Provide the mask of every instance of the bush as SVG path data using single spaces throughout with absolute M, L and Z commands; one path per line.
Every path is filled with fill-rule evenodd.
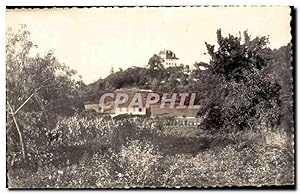
M 160 175 L 157 170 L 159 166 L 162 156 L 158 151 L 150 142 L 144 141 L 135 140 L 127 143 L 127 145 L 122 147 L 119 154 L 112 153 L 112 157 L 114 161 L 116 171 L 113 174 L 115 178 L 113 186 L 122 188 L 127 187 L 149 187 L 157 184 L 159 180 Z
M 89 120 L 85 117 L 75 116 L 76 117 L 60 118 L 56 127 L 50 134 L 58 138 L 51 140 L 50 148 L 33 156 L 36 163 L 36 168 L 8 168 L 8 181 L 9 187 L 58 188 L 92 188 L 99 187 L 103 188 L 146 187 L 206 186 L 245 185 L 261 185 L 294 184 L 294 162 L 293 148 L 290 144 L 291 139 L 285 131 L 260 130 L 260 132 L 241 131 L 236 133 L 219 133 L 207 136 L 208 141 L 205 149 L 201 149 L 203 140 L 195 141 L 189 141 L 194 139 L 179 137 L 164 134 L 165 128 L 161 126 L 161 123 L 151 119 L 133 118 L 117 121 L 100 118 Z M 193 150 L 193 154 L 188 154 Z
M 285 185 L 294 184 L 293 153 L 291 149 L 287 149 L 288 143 L 281 140 L 280 146 L 278 146 L 278 141 L 271 143 L 268 139 L 270 135 L 277 137 L 276 133 L 264 133 L 262 138 L 254 143 L 253 141 L 248 142 L 246 141 L 234 144 L 230 144 L 225 147 L 218 147 L 203 151 L 194 157 L 185 154 L 173 156 L 165 160 L 170 167 L 164 175 L 165 185 L 173 187 L 176 186 L 214 186 L 237 185 L 241 186 L 274 185 L 282 184 Z M 282 140 L 288 137 L 282 136 Z

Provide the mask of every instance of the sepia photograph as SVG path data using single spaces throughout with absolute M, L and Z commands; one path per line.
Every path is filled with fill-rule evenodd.
M 293 16 L 294 7 L 284 6 L 128 6 L 112 7 L 6 7 L 5 59 L 6 71 L 6 170 L 7 188 L 12 189 L 136 189 L 208 188 L 280 186 L 295 186 L 294 72 Z

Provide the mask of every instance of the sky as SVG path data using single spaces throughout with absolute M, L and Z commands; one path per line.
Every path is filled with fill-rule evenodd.
M 20 24 L 26 24 L 27 28 L 31 33 L 30 38 L 39 47 L 34 51 L 43 54 L 50 50 L 54 50 L 55 55 L 59 61 L 78 71 L 85 83 L 92 83 L 101 77 L 105 77 L 109 74 L 112 67 L 116 70 L 120 68 L 125 69 L 132 66 L 145 66 L 148 62 L 149 58 L 161 50 L 166 49 L 172 50 L 179 58 L 181 63 L 192 66 L 194 62 L 199 61 L 209 62 L 209 56 L 205 54 L 206 50 L 205 42 L 216 45 L 216 31 L 221 27 L 223 36 L 229 34 L 237 35 L 246 30 L 252 37 L 259 36 L 269 36 L 271 48 L 278 48 L 291 42 L 290 27 L 290 7 L 278 6 L 272 7 L 183 7 L 123 8 L 72 8 L 7 10 L 6 18 L 7 26 L 16 31 L 20 28 Z

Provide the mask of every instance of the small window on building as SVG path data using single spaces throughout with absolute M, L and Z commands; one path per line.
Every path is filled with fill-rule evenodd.
M 142 112 L 142 108 L 139 108 L 138 111 L 141 112 Z

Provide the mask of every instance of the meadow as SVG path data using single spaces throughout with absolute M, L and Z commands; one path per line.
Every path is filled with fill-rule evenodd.
M 63 188 L 121 188 L 160 187 L 199 187 L 218 186 L 289 185 L 294 183 L 293 164 L 294 159 L 293 146 L 290 142 L 294 139 L 281 129 L 265 129 L 227 133 L 205 131 L 193 126 L 180 127 L 172 126 L 166 126 L 162 119 L 141 118 L 137 117 L 114 120 L 100 116 L 91 118 L 87 116 L 78 115 L 71 117 L 60 117 L 56 126 L 51 132 L 52 142 L 33 147 L 28 152 L 32 157 L 25 163 L 19 160 L 12 161 L 8 159 L 8 186 L 14 188 Z

